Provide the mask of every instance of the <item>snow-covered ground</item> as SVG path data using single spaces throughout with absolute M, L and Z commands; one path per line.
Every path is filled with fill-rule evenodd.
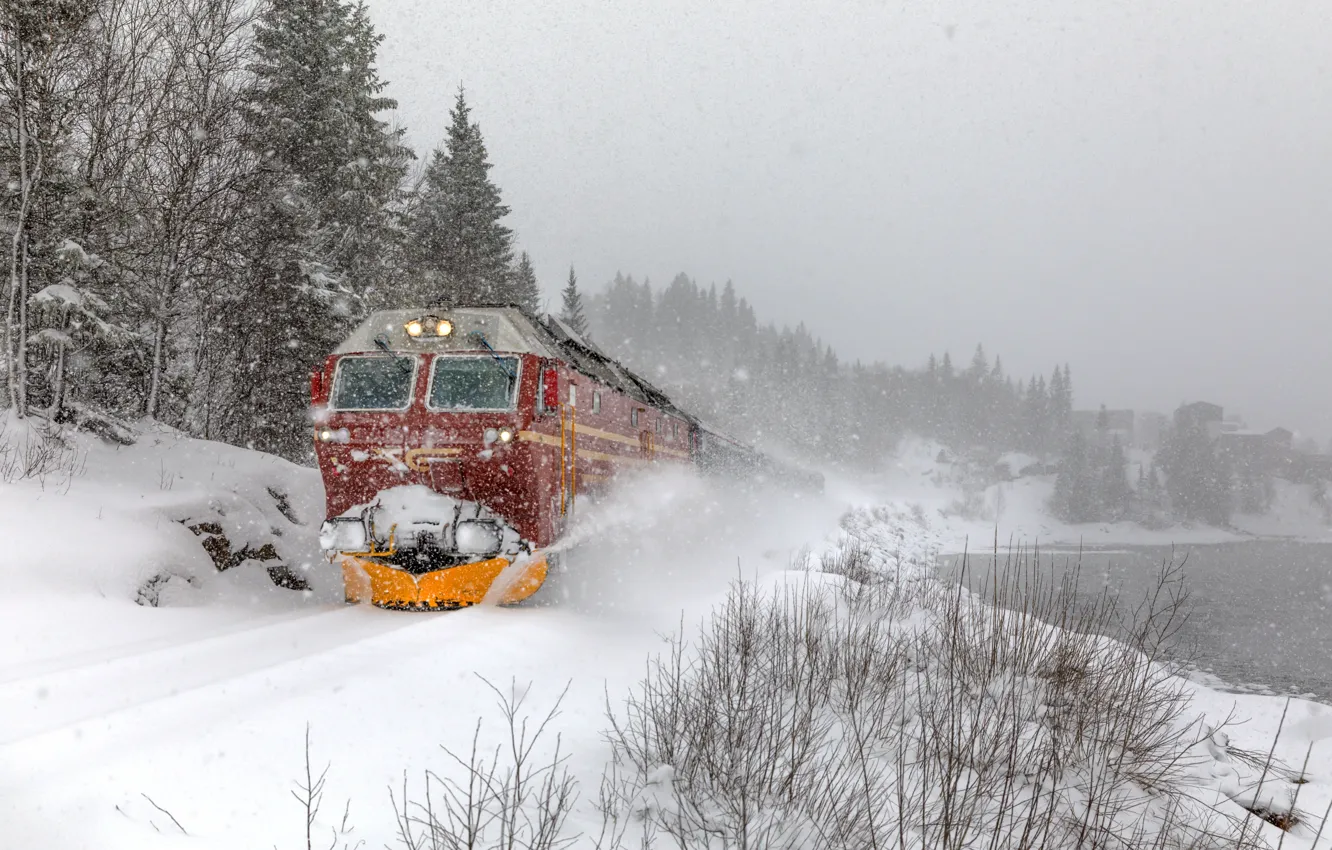
M 76 474 L 0 483 L 0 523 L 9 540 L 0 570 L 0 846 L 20 848 L 214 848 L 303 846 L 305 813 L 289 793 L 304 776 L 304 736 L 309 728 L 315 769 L 331 764 L 316 839 L 324 847 L 350 800 L 348 846 L 393 844 L 396 831 L 387 789 L 451 767 L 440 746 L 466 753 L 478 721 L 483 749 L 506 735 L 483 678 L 506 692 L 513 686 L 526 695 L 525 709 L 542 716 L 568 688 L 553 725 L 584 793 L 571 826 L 595 830 L 591 799 L 608 757 L 604 711 L 642 678 L 648 657 L 664 648 L 666 635 L 695 630 L 737 577 L 803 581 L 787 570 L 804 546 L 818 554 L 838 539 L 848 508 L 863 508 L 844 522 L 875 541 L 892 564 L 925 582 L 934 554 L 974 529 L 937 513 L 957 496 L 933 484 L 912 456 L 888 479 L 852 482 L 831 477 L 825 496 L 732 490 L 681 472 L 626 481 L 616 499 L 587 507 L 564 572 L 527 605 L 436 614 L 408 614 L 342 605 L 337 576 L 315 551 L 323 498 L 316 472 L 266 456 L 149 427 L 134 446 L 117 448 L 79 436 Z M 1297 767 L 1313 745 L 1299 808 L 1320 813 L 1332 792 L 1332 712 L 1310 702 L 1291 701 L 1277 755 Z M 1221 693 L 1194 683 L 1194 710 L 1218 721 L 1232 713 L 1243 722 L 1228 731 L 1233 745 L 1266 754 L 1286 702 Z M 1254 772 L 1216 758 L 1214 790 L 1236 792 Z M 239 562 L 221 573 L 201 544 L 208 537 L 222 537 Z M 267 569 L 279 563 L 308 586 L 305 590 L 277 586 Z M 1020 500 L 1014 497 L 999 522 L 1005 538 Z M 1309 847 L 1308 836 L 1292 835 L 1286 846 Z
M 570 572 L 554 579 L 530 605 L 420 616 L 341 605 L 340 579 L 316 555 L 323 496 L 317 473 L 273 458 L 156 429 L 131 447 L 116 448 L 79 437 L 81 476 L 0 484 L 0 509 L 9 543 L 0 574 L 0 796 L 6 847 L 288 847 L 304 841 L 304 816 L 288 793 L 303 767 L 303 736 L 309 723 L 315 760 L 332 762 L 324 821 L 334 822 L 349 798 L 356 834 L 378 847 L 394 834 L 387 784 L 447 765 L 439 745 L 465 750 L 478 718 L 493 719 L 493 695 L 480 680 L 531 689 L 528 706 L 544 713 L 568 685 L 559 727 L 582 775 L 598 776 L 606 754 L 600 735 L 606 695 L 626 692 L 665 635 L 698 622 L 734 579 L 786 568 L 794 550 L 835 526 L 840 507 L 835 501 L 728 493 L 685 473 L 632 481 L 614 504 L 583 507 L 601 545 L 576 547 L 569 555 Z M 222 524 L 233 550 L 270 543 L 312 590 L 280 589 L 256 559 L 219 573 L 187 524 Z M 161 591 L 158 608 L 136 603 L 148 586 Z M 296 523 L 284 517 L 269 489 L 284 495 Z M 483 729 L 484 740 L 499 740 L 502 728 Z

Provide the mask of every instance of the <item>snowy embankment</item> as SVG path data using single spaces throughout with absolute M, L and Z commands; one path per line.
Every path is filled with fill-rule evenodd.
M 1275 756 L 1298 772 L 1308 750 L 1307 785 L 1261 770 L 1285 704 L 1281 699 L 1220 694 L 1131 663 L 1139 678 L 1104 677 L 1102 646 L 1039 626 L 1036 654 L 1007 653 L 997 666 L 971 651 L 1015 625 L 957 600 L 933 579 L 933 556 L 957 531 L 913 499 L 832 480 L 824 497 L 730 491 L 681 473 L 627 481 L 615 500 L 587 507 L 568 566 L 530 605 L 420 616 L 341 605 L 337 576 L 313 551 L 322 498 L 316 473 L 263 455 L 150 430 L 132 447 L 79 442 L 69 471 L 0 484 L 10 556 L 0 570 L 0 808 L 8 843 L 20 848 L 304 847 L 306 812 L 290 795 L 305 781 L 306 727 L 315 777 L 331 763 L 314 827 L 320 846 L 393 845 L 400 825 L 388 795 L 423 802 L 430 771 L 449 782 L 469 776 L 441 747 L 467 757 L 476 734 L 483 756 L 508 738 L 496 696 L 522 699 L 519 719 L 560 708 L 534 750 L 535 765 L 551 755 L 556 737 L 578 791 L 564 834 L 599 835 L 606 824 L 598 799 L 629 843 L 671 822 L 714 836 L 744 826 L 728 812 L 753 811 L 754 846 L 839 846 L 823 831 L 838 823 L 850 845 L 866 830 L 919 846 L 943 846 L 912 812 L 944 814 L 928 822 L 1010 830 L 1022 805 L 1046 799 L 1063 826 L 1089 798 L 1114 811 L 1124 835 L 1152 833 L 1152 818 L 1233 826 L 1250 808 L 1281 812 L 1294 791 L 1306 817 L 1285 845 L 1305 848 L 1332 790 L 1332 718 L 1324 707 L 1292 700 Z M 1107 693 L 1142 693 L 1141 682 L 1164 686 L 1178 707 L 1151 753 L 1182 746 L 1177 769 L 1151 775 L 1151 762 L 1069 739 L 1070 723 L 1112 741 L 1125 715 L 1093 711 Z M 652 708 L 692 707 L 695 722 L 673 726 L 674 750 L 655 749 L 669 736 L 637 736 Z M 773 764 L 799 768 L 786 785 L 763 785 Z M 1276 828 L 1250 817 L 1245 836 L 1279 840 Z M 597 790 L 616 752 L 621 759 L 604 796 Z M 607 698 L 622 732 L 608 742 Z M 824 807 L 782 804 L 796 791 Z M 1015 763 L 1024 784 L 996 778 Z M 943 640 L 952 621 L 969 640 Z M 751 580 L 748 591 L 727 593 L 735 578 Z M 777 742 L 810 744 L 803 756 Z M 662 678 L 678 659 L 682 676 Z

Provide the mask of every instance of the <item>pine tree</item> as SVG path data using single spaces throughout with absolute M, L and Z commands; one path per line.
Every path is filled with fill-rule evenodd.
M 1105 519 L 1115 520 L 1122 519 L 1129 510 L 1132 493 L 1127 480 L 1128 464 L 1126 453 L 1118 435 L 1116 435 L 1110 448 L 1102 472 L 1102 479 L 1099 496 L 1100 505 Z
M 251 281 L 242 303 L 262 305 L 262 309 L 233 310 L 228 331 L 239 352 L 241 368 L 231 406 L 236 412 L 232 439 L 293 457 L 308 453 L 306 372 L 340 340 L 351 323 L 363 313 L 367 296 L 390 281 L 398 233 L 395 209 L 410 153 L 401 142 L 403 131 L 392 129 L 376 115 L 397 105 L 386 96 L 373 62 L 381 37 L 373 32 L 364 3 L 350 5 L 340 0 L 272 0 L 254 27 L 254 82 L 244 111 L 249 130 L 249 144 L 263 163 L 258 179 L 261 198 L 253 211 L 255 238 L 249 246 Z
M 1055 515 L 1068 522 L 1080 523 L 1095 520 L 1095 492 L 1096 482 L 1086 441 L 1080 431 L 1074 431 L 1069 438 L 1068 447 L 1060 465 L 1050 506 Z
M 472 122 L 464 91 L 460 89 L 451 116 L 452 120 L 444 147 L 436 150 L 426 171 L 411 231 L 410 258 L 430 303 L 497 303 L 522 300 L 514 290 L 516 284 L 509 272 L 513 253 L 511 230 L 499 222 L 510 212 L 502 202 L 499 188 L 488 177 L 491 166 L 479 125 Z
M 535 272 L 528 253 L 524 251 L 521 255 L 517 266 L 513 274 L 513 281 L 511 293 L 512 300 L 533 314 L 537 314 L 540 308 L 540 291 Z
M 1057 427 L 1064 429 L 1068 427 L 1072 417 L 1074 393 L 1069 366 L 1066 362 L 1063 367 L 1061 386 L 1061 393 L 1058 399 L 1052 399 L 1055 403 L 1055 413 Z
M 562 292 L 562 303 L 560 315 L 560 319 L 579 335 L 587 339 L 588 327 L 581 296 L 577 286 L 577 280 L 574 268 L 571 266 L 567 283 Z
M 1232 509 L 1232 473 L 1225 461 L 1217 452 L 1205 430 L 1195 422 L 1185 421 L 1174 429 L 1158 454 L 1158 460 L 1166 476 L 1166 491 L 1169 495 L 1172 514 L 1179 519 L 1197 520 L 1216 525 L 1223 525 L 1229 522 Z

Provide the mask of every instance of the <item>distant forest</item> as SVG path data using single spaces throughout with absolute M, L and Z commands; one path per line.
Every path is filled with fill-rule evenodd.
M 950 354 L 931 355 L 921 368 L 842 362 L 831 346 L 816 338 L 802 323 L 793 329 L 760 322 L 752 306 L 729 281 L 719 291 L 715 285 L 704 288 L 683 273 L 659 290 L 621 274 L 587 302 L 589 332 L 600 346 L 666 390 L 690 410 L 741 439 L 789 448 L 814 460 L 851 463 L 863 469 L 881 464 L 908 431 L 961 448 L 1042 452 L 1063 446 L 1072 409 L 1073 391 L 1069 366 L 1057 364 L 1048 375 L 1018 379 L 1006 373 L 998 356 L 991 360 L 979 344 L 965 367 L 955 366 Z
M 1155 527 L 1182 520 L 1225 526 L 1235 510 L 1263 514 L 1272 508 L 1276 469 L 1314 486 L 1312 499 L 1332 516 L 1328 484 L 1307 466 L 1238 456 L 1191 421 L 1167 431 L 1160 450 L 1149 460 L 1130 465 L 1130 449 L 1113 433 L 1104 406 L 1091 433 L 1073 426 L 1073 381 L 1068 364 L 1056 365 L 1049 374 L 1016 378 L 978 344 L 966 366 L 955 366 L 950 353 L 931 354 L 919 368 L 841 361 L 834 349 L 801 324 L 793 328 L 760 321 L 752 305 L 731 284 L 704 287 L 682 273 L 661 289 L 620 273 L 584 304 L 572 272 L 562 297 L 562 318 L 587 332 L 597 345 L 652 381 L 709 423 L 769 451 L 790 452 L 799 460 L 871 471 L 890 461 L 900 438 L 909 434 L 935 439 L 959 455 L 984 485 L 1025 470 L 1001 472 L 989 466 L 1006 452 L 1033 454 L 1042 473 L 1057 472 L 1049 509 L 1066 522 L 1135 521 Z

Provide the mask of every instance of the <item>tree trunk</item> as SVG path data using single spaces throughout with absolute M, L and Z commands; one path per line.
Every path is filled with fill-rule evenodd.
M 16 414 L 20 419 L 27 416 L 27 383 L 28 303 L 28 275 L 29 269 L 28 236 L 25 232 L 21 253 L 22 259 L 19 279 L 18 300 L 18 339 L 16 368 L 18 380 Z
M 66 344 L 61 342 L 58 347 L 56 364 L 55 364 L 52 394 L 52 400 L 47 414 L 48 424 L 54 425 L 61 410 L 64 391 L 64 372 L 66 356 Z
M 21 42 L 16 44 L 14 50 L 14 68 L 15 92 L 12 101 L 16 109 L 19 170 L 20 201 L 11 242 L 9 278 L 10 287 L 6 318 L 6 374 L 10 407 L 20 419 L 24 416 L 26 380 L 25 361 L 23 350 L 26 340 L 21 334 L 15 350 L 16 312 L 22 314 L 26 293 L 21 291 L 20 281 L 24 276 L 20 268 L 26 256 L 25 235 L 31 195 L 27 156 L 27 110 L 24 71 L 25 58 Z
M 167 329 L 165 319 L 160 313 L 155 321 L 154 334 L 154 343 L 149 392 L 145 408 L 145 415 L 150 419 L 155 419 L 158 411 L 161 378 L 163 367 L 163 351 Z

